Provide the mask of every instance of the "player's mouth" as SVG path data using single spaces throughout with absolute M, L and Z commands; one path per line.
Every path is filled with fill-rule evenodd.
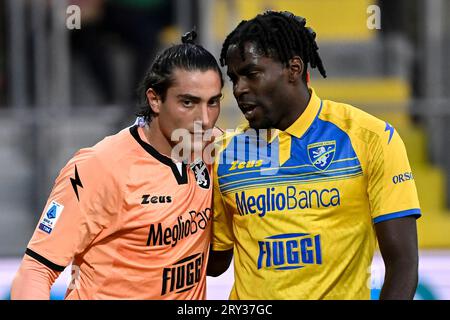
M 255 112 L 258 105 L 257 105 L 253 103 L 240 103 L 239 106 L 245 117 L 248 121 L 252 120 L 255 116 Z

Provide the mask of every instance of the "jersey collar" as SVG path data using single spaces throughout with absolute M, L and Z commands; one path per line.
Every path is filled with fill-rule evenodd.
M 321 101 L 319 97 L 315 93 L 314 88 L 309 88 L 310 93 L 311 95 L 310 100 L 305 110 L 295 122 L 289 127 L 284 131 L 297 138 L 301 138 L 312 124 L 315 119 L 319 113 L 321 108 Z
M 289 134 L 298 138 L 302 137 L 312 124 L 320 112 L 322 104 L 321 100 L 316 94 L 313 88 L 309 88 L 310 94 L 311 96 L 307 106 L 303 113 L 300 116 L 293 124 L 284 131 Z M 277 138 L 281 131 L 277 129 L 270 129 L 273 131 L 268 140 L 263 134 L 261 137 L 270 143 Z M 234 132 L 238 134 L 243 133 L 250 128 L 248 122 L 246 122 L 238 126 Z
M 181 172 L 179 170 L 176 163 L 174 163 L 172 159 L 160 153 L 152 146 L 148 143 L 142 139 L 139 133 L 139 129 L 137 125 L 132 125 L 129 130 L 132 136 L 146 152 L 161 163 L 171 168 L 172 171 L 179 185 L 188 183 L 187 164 L 183 163 L 181 165 Z

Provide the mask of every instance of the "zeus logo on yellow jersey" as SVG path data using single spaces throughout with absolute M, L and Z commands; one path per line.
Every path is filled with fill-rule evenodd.
M 305 233 L 292 233 L 288 234 L 281 234 L 267 237 L 262 241 L 258 241 L 259 247 L 259 255 L 257 265 L 257 269 L 265 268 L 279 270 L 289 270 L 302 268 L 308 265 L 316 264 L 318 265 L 322 264 L 322 259 L 321 240 L 320 235 L 313 235 Z

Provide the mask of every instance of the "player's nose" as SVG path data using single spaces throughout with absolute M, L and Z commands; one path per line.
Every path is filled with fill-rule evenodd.
M 198 109 L 196 113 L 194 121 L 201 130 L 205 130 L 208 127 L 211 120 L 211 116 L 208 109 L 208 105 L 206 104 L 202 104 Z

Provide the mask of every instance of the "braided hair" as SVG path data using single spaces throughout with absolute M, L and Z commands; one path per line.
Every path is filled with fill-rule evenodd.
M 276 59 L 287 67 L 289 66 L 289 60 L 296 55 L 300 56 L 305 66 L 302 80 L 306 80 L 306 72 L 308 63 L 313 68 L 317 68 L 322 76 L 326 78 L 326 72 L 321 59 L 318 53 L 318 46 L 315 40 L 316 34 L 312 29 L 306 26 L 306 19 L 286 11 L 281 12 L 273 11 L 267 11 L 250 20 L 244 20 L 228 35 L 223 44 L 220 56 L 220 60 L 221 66 L 225 66 L 227 51 L 231 45 L 237 45 L 239 49 L 242 59 L 244 59 L 244 46 L 246 42 L 254 43 L 263 55 Z
M 148 124 L 155 114 L 151 107 L 149 106 L 146 93 L 150 87 L 160 96 L 164 103 L 168 88 L 172 86 L 174 82 L 173 74 L 176 69 L 191 71 L 199 70 L 202 71 L 213 70 L 217 72 L 220 77 L 223 88 L 223 78 L 221 70 L 214 56 L 207 50 L 194 42 L 198 34 L 193 30 L 181 36 L 182 44 L 173 45 L 157 55 L 146 74 L 138 89 L 139 100 L 138 105 L 137 116 L 143 118 Z

